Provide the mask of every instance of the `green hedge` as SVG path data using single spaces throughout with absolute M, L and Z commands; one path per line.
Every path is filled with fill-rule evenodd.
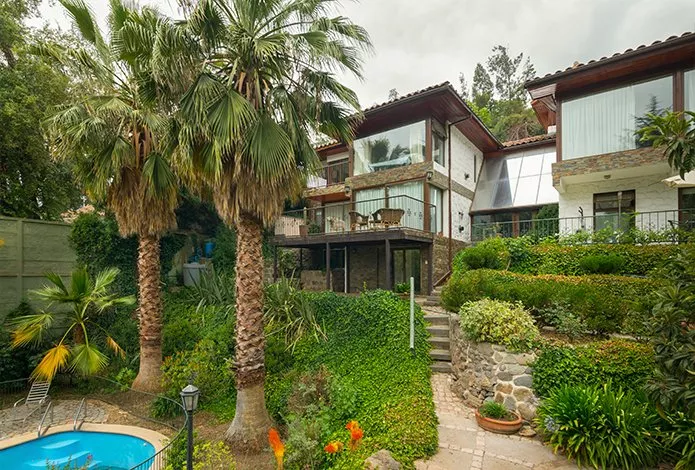
M 459 302 L 478 300 L 484 297 L 509 301 L 520 301 L 526 308 L 537 311 L 558 303 L 565 304 L 586 323 L 589 329 L 604 333 L 615 332 L 631 332 L 633 322 L 630 317 L 633 312 L 644 311 L 651 301 L 653 292 L 661 285 L 657 280 L 609 275 L 566 276 L 552 275 L 533 276 L 502 271 L 481 269 L 453 275 L 442 294 L 443 303 L 449 310 L 457 311 L 460 306 Z
M 614 388 L 619 387 L 626 390 L 640 390 L 653 373 L 654 367 L 654 355 L 651 345 L 625 340 L 611 340 L 575 346 L 558 344 L 545 345 L 533 365 L 533 388 L 538 396 L 547 397 L 555 389 L 565 386 L 599 386 L 611 382 Z

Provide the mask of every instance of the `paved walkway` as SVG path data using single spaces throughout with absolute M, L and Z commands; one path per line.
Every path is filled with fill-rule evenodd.
M 447 374 L 433 374 L 432 381 L 436 410 L 439 420 L 439 452 L 429 460 L 416 462 L 416 470 L 494 470 L 523 469 L 527 468 L 541 470 L 576 470 L 577 466 L 560 455 L 554 455 L 549 447 L 544 446 L 538 438 L 526 438 L 518 436 L 508 436 L 491 433 L 483 430 L 477 426 L 473 409 L 466 406 L 463 401 L 451 392 L 449 384 L 451 376 Z

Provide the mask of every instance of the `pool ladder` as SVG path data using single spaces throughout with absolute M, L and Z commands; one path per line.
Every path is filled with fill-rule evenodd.
M 53 411 L 52 402 L 49 402 L 47 407 L 39 424 L 37 432 L 38 437 L 41 437 L 42 433 L 42 429 L 44 424 L 44 422 L 50 411 L 51 417 L 50 425 L 49 423 L 46 427 L 46 429 L 52 424 L 53 420 Z
M 80 403 L 76 412 L 73 422 L 73 430 L 77 430 L 83 423 L 86 418 L 86 405 L 85 398 L 83 398 Z M 84 408 L 84 415 L 83 419 L 79 422 L 78 426 L 78 421 L 80 413 Z

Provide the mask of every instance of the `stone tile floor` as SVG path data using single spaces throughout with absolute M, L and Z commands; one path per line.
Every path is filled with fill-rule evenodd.
M 473 410 L 451 391 L 449 386 L 451 378 L 450 374 L 432 374 L 432 385 L 436 410 L 439 420 L 439 452 L 430 459 L 416 462 L 416 470 L 495 470 L 520 469 L 555 470 L 576 470 L 577 466 L 561 455 L 554 455 L 551 449 L 543 445 L 539 439 L 500 435 L 485 431 L 478 427 Z

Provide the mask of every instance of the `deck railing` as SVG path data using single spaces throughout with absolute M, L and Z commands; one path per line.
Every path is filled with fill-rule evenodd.
M 316 188 L 322 188 L 337 184 L 344 183 L 346 178 L 349 176 L 349 162 L 346 160 L 341 161 L 325 165 L 318 171 L 316 175 L 310 177 L 307 182 L 307 186 L 309 189 Z
M 579 217 L 518 220 L 473 224 L 471 230 L 473 242 L 492 237 L 514 238 L 527 235 L 540 238 L 553 237 L 564 237 L 576 239 L 577 242 L 585 241 L 618 242 L 625 241 L 651 243 L 661 242 L 666 243 L 675 243 L 695 239 L 695 210 L 668 210 L 666 211 L 657 211 L 600 215 Z
M 338 234 L 348 232 L 375 231 L 404 228 L 435 233 L 439 231 L 436 206 L 407 195 L 401 195 L 384 198 L 347 202 L 315 207 L 311 207 L 285 212 L 275 223 L 275 235 L 288 237 L 310 236 L 318 234 Z

